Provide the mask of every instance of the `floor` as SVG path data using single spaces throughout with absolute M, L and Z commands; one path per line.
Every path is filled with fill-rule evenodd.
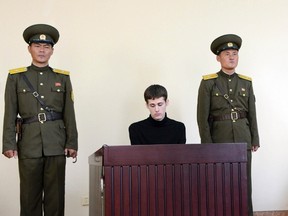
M 268 212 L 254 212 L 254 216 L 288 216 L 288 211 L 270 211 Z

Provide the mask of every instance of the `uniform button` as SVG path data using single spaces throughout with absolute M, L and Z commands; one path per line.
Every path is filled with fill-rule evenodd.
M 231 82 L 231 79 L 228 79 L 229 82 Z
M 231 103 L 233 103 L 233 100 L 231 100 Z
M 40 75 L 43 75 L 43 72 L 40 72 Z
M 23 89 L 23 92 L 26 92 L 26 89 Z
M 57 88 L 57 92 L 60 92 L 62 90 L 58 89 Z
M 44 110 L 41 106 L 40 110 L 43 111 Z
M 228 90 L 231 92 L 234 90 L 230 89 Z
M 44 98 L 44 96 L 41 96 L 41 98 Z
M 41 86 L 43 86 L 43 83 L 40 83 Z

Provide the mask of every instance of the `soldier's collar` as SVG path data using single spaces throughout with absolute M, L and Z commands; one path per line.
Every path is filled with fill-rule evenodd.
M 38 67 L 33 64 L 31 64 L 30 68 L 35 71 L 40 72 L 42 72 L 48 70 L 50 68 L 49 65 L 48 65 L 44 67 Z
M 235 72 L 231 74 L 226 73 L 222 70 L 220 70 L 219 74 L 225 77 L 229 78 L 233 78 L 235 76 L 236 72 Z

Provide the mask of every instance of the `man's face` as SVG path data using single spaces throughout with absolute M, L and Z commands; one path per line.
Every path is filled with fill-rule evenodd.
M 53 49 L 54 50 L 51 44 L 43 43 L 32 43 L 29 47 L 28 45 L 28 50 L 30 53 L 32 57 L 32 61 L 34 65 L 41 67 L 49 65 L 48 64 L 48 62 L 50 58 L 53 53 Z
M 166 111 L 166 108 L 168 104 L 168 100 L 165 101 L 163 96 L 159 98 L 153 99 L 148 99 L 148 101 L 146 105 L 150 112 L 152 118 L 157 121 L 162 121 L 164 119 Z
M 221 67 L 224 72 L 233 73 L 238 64 L 238 52 L 237 50 L 233 50 L 229 49 L 231 50 L 225 50 L 220 53 L 217 57 L 217 61 L 220 62 L 221 66 Z

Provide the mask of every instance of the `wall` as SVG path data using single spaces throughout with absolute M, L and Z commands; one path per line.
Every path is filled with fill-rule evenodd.
M 8 69 L 29 65 L 31 60 L 21 33 L 27 26 L 37 23 L 48 23 L 58 28 L 61 36 L 50 62 L 53 67 L 70 70 L 75 93 L 75 102 L 79 134 L 79 158 L 75 165 L 69 159 L 67 165 L 66 200 L 66 213 L 70 216 L 88 215 L 88 207 L 81 206 L 81 196 L 88 196 L 88 156 L 104 144 L 117 145 L 129 143 L 127 127 L 133 122 L 147 117 L 148 113 L 144 105 L 143 92 L 148 85 L 155 83 L 163 84 L 169 91 L 170 104 L 168 108 L 168 116 L 186 123 L 187 133 L 187 143 L 200 143 L 196 121 L 197 91 L 202 75 L 219 71 L 219 66 L 209 49 L 211 41 L 222 34 L 231 33 L 239 34 L 243 40 L 243 45 L 240 51 L 240 60 L 237 72 L 253 77 L 254 90 L 257 100 L 258 121 L 262 147 L 253 156 L 253 185 L 254 207 L 256 211 L 279 210 L 288 210 L 288 202 L 287 143 L 287 119 L 286 110 L 288 103 L 286 97 L 287 62 L 288 14 L 286 10 L 288 3 L 284 0 L 168 0 L 96 0 L 68 1 L 45 0 L 41 2 L 33 0 L 11 0 L 3 2 L 0 11 L 1 36 L 0 67 L 1 74 L 0 79 L 0 122 L 3 122 L 3 96 Z M 17 160 L 13 159 L 8 160 L 1 155 L 0 162 L 1 183 L 0 188 L 0 215 L 10 216 L 19 214 L 19 182 Z M 2 125 L 0 126 L 0 135 L 2 138 Z

